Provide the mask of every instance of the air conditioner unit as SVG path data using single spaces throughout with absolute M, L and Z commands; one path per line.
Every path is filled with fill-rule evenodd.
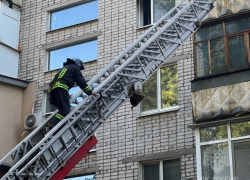
M 43 117 L 42 113 L 40 112 L 41 113 L 36 113 L 27 115 L 25 116 L 24 127 L 25 130 L 33 130 L 37 127 L 42 123 Z

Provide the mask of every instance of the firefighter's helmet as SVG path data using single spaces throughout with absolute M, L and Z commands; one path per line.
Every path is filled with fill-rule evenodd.
M 74 64 L 78 66 L 80 70 L 84 70 L 84 66 L 82 61 L 80 59 L 76 58 L 70 59 L 72 58 L 67 58 L 67 61 L 63 63 L 64 66 L 70 64 Z

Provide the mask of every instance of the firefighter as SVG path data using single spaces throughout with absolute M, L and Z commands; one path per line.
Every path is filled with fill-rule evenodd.
M 90 89 L 90 88 L 86 82 L 80 70 L 84 70 L 83 62 L 79 59 L 73 59 L 67 58 L 67 62 L 63 63 L 63 68 L 61 68 L 49 85 L 49 91 L 50 95 L 49 97 L 50 103 L 54 105 L 58 108 L 59 112 L 55 115 L 51 123 L 50 124 L 50 129 L 51 129 L 58 123 L 70 112 L 70 108 L 69 95 L 68 93 L 69 89 L 73 87 L 75 82 L 87 95 L 97 95 L 96 91 Z

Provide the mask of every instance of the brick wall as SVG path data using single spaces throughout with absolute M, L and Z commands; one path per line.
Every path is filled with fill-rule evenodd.
M 128 157 L 136 157 L 142 155 L 185 149 L 194 147 L 194 133 L 186 126 L 192 123 L 192 118 L 190 81 L 193 77 L 192 42 L 190 39 L 179 50 L 175 52 L 174 56 L 189 54 L 189 57 L 178 61 L 179 89 L 179 110 L 177 111 L 137 118 L 136 108 L 131 112 L 131 106 L 128 102 L 123 106 L 106 121 L 99 129 L 97 133 L 98 142 L 97 151 L 88 155 L 87 161 L 83 160 L 79 164 L 71 173 L 79 172 L 82 167 L 84 169 L 94 167 L 98 167 L 97 180 L 124 179 L 138 179 L 138 162 L 123 163 L 122 159 Z M 52 43 L 59 42 L 99 31 L 101 31 L 101 35 L 98 38 L 98 61 L 85 63 L 85 67 L 84 76 L 90 76 L 96 74 L 146 30 L 146 28 L 137 29 L 136 22 L 136 1 L 126 0 L 99 0 L 99 18 L 96 20 L 52 31 L 46 32 L 46 25 L 47 13 L 42 9 L 65 2 L 67 0 L 39 0 L 35 1 L 29 0 L 23 1 L 23 7 L 21 19 L 20 40 L 20 45 L 22 52 L 20 56 L 19 73 L 19 77 L 26 80 L 31 79 L 37 81 L 37 86 L 36 97 L 38 102 L 35 111 L 41 111 L 42 107 L 42 93 L 39 89 L 49 83 L 57 71 L 44 72 L 44 67 L 45 53 L 44 46 Z M 182 177 L 191 177 L 195 175 L 195 155 L 194 154 L 181 156 Z

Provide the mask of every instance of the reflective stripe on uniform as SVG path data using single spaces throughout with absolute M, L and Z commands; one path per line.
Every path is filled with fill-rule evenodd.
M 52 86 L 52 90 L 59 87 L 60 88 L 62 88 L 68 91 L 69 90 L 68 86 L 59 82 L 56 82 L 55 85 Z
M 59 114 L 57 114 L 54 116 L 60 120 L 61 120 L 65 117 Z
M 58 79 L 62 78 L 63 77 L 67 70 L 67 68 L 64 68 L 60 73 L 58 77 Z
M 88 86 L 84 88 L 83 91 L 86 92 L 90 90 L 89 86 Z

